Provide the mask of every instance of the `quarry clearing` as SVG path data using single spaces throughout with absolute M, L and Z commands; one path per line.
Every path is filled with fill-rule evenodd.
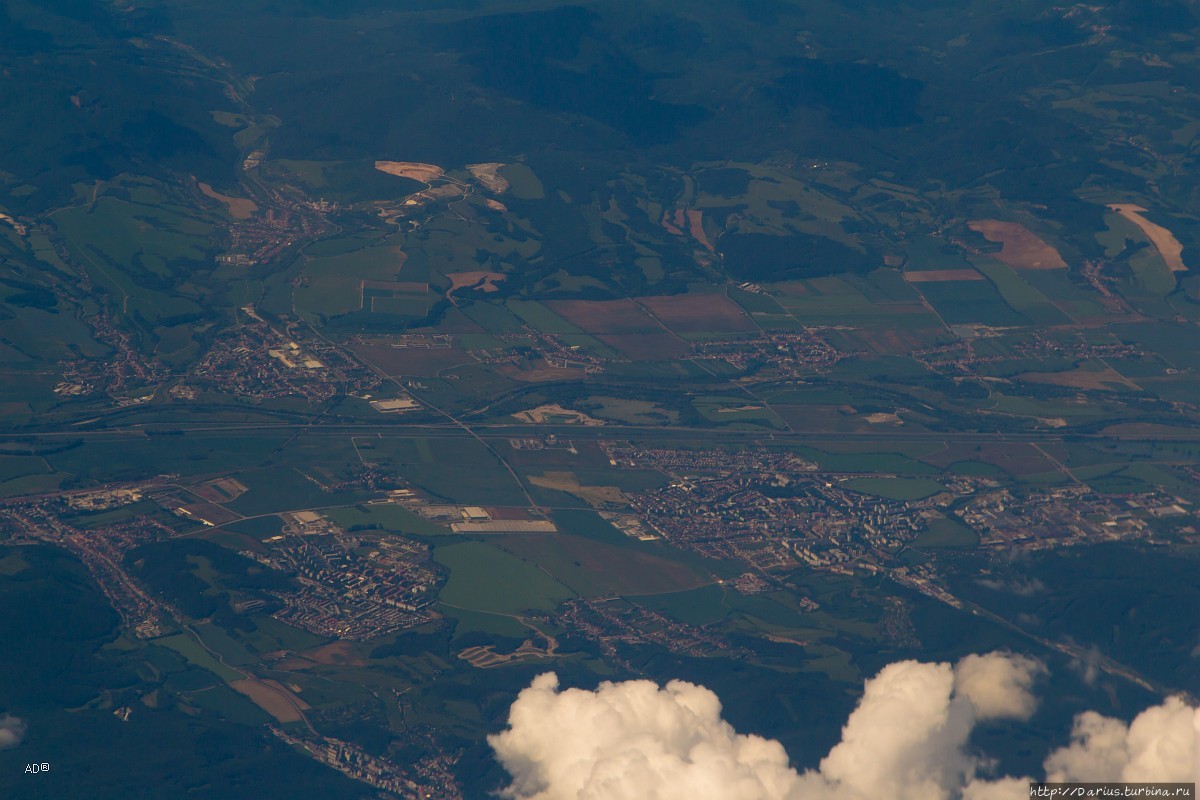
M 566 408 L 557 404 L 546 404 L 511 415 L 522 422 L 533 424 L 578 424 L 588 426 L 602 426 L 604 422 L 581 412 Z
M 467 169 L 477 181 L 490 191 L 496 194 L 501 194 L 507 191 L 510 186 L 508 180 L 499 174 L 499 170 L 506 165 L 502 163 L 482 163 L 478 164 L 467 165 Z
M 382 161 L 378 159 L 375 163 L 375 169 L 385 173 L 418 181 L 427 184 L 434 180 L 442 178 L 445 173 L 443 169 L 437 165 L 415 162 Z

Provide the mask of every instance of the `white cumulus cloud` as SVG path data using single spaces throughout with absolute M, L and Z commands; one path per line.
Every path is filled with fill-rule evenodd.
M 1037 678 L 1046 671 L 1040 661 L 1023 656 L 992 653 L 985 655 L 967 655 L 954 666 L 956 691 L 968 697 L 974 706 L 979 719 L 1005 719 L 1028 720 L 1036 709 L 1036 699 L 1031 691 Z
M 1046 669 L 1036 660 L 1004 652 L 964 658 L 955 665 L 907 661 L 891 664 L 865 683 L 863 696 L 843 727 L 841 739 L 815 770 L 796 771 L 779 742 L 737 732 L 722 718 L 719 698 L 704 687 L 676 680 L 662 687 L 650 681 L 605 682 L 595 690 L 561 689 L 554 673 L 543 674 L 518 696 L 510 711 L 508 729 L 488 738 L 498 759 L 513 779 L 500 796 L 514 800 L 877 800 L 1016 800 L 1027 797 L 1029 777 L 988 778 L 988 761 L 973 753 L 968 744 L 973 728 L 992 719 L 1029 720 L 1036 708 L 1033 686 Z M 1090 712 L 1078 716 L 1068 744 L 1052 753 L 1044 762 L 1047 780 L 1192 781 L 1197 767 L 1197 712 L 1177 698 L 1140 713 L 1130 725 Z
M 24 738 L 27 728 L 26 723 L 21 719 L 6 713 L 0 717 L 0 750 L 10 749 L 19 745 Z
M 1191 782 L 1197 780 L 1197 727 L 1200 723 L 1200 713 L 1186 704 L 1182 699 L 1173 697 L 1142 712 L 1129 724 L 1089 711 L 1076 717 L 1070 744 L 1057 750 L 1046 759 L 1045 766 L 1048 781 Z
M 555 674 L 542 674 L 520 695 L 510 711 L 509 729 L 489 739 L 514 781 L 504 796 L 533 800 L 668 800 L 672 798 L 751 800 L 784 797 L 797 778 L 780 743 L 755 736 L 738 735 L 720 716 L 720 702 L 710 690 L 677 680 L 661 689 L 649 680 L 603 684 L 594 692 L 572 689 L 560 691 Z

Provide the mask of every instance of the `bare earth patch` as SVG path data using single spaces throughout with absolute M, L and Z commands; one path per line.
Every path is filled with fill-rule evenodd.
M 257 205 L 251 200 L 246 198 L 238 198 L 224 195 L 214 190 L 209 184 L 199 182 L 199 188 L 204 195 L 225 205 L 231 217 L 240 220 L 249 219 L 258 209 Z
M 482 271 L 469 271 L 467 272 L 446 273 L 446 277 L 451 280 L 451 285 L 447 292 L 447 297 L 462 288 L 472 288 L 485 293 L 497 292 L 499 288 L 495 282 L 504 280 L 506 276 L 501 273 Z
M 201 484 L 189 487 L 190 492 L 209 502 L 220 504 L 228 503 L 248 491 L 247 487 L 236 479 L 227 477 L 215 479 Z
M 248 697 L 257 705 L 281 723 L 295 722 L 301 719 L 300 710 L 309 708 L 306 703 L 276 681 L 265 681 L 250 678 L 230 683 L 230 687 Z
M 1065 269 L 1067 265 L 1057 250 L 1021 224 L 997 220 L 976 220 L 967 223 L 971 229 L 981 234 L 990 241 L 1002 243 L 1002 250 L 992 256 L 1009 266 L 1025 269 Z
M 687 212 L 688 227 L 692 237 L 706 249 L 711 252 L 715 252 L 715 248 L 708 238 L 703 227 L 703 211 L 695 209 L 689 209 Z
M 347 642 L 336 642 L 300 653 L 303 657 L 320 664 L 333 665 L 363 666 L 367 663 L 357 656 L 354 650 L 353 645 Z
M 1115 391 L 1115 386 L 1124 386 L 1134 390 L 1140 390 L 1138 386 L 1110 367 L 1104 366 L 1098 369 L 1081 368 L 1055 373 L 1046 373 L 1032 372 L 1019 375 L 1019 379 L 1027 382 L 1049 384 L 1081 389 L 1104 391 Z
M 179 508 L 180 513 L 193 521 L 198 521 L 216 527 L 241 519 L 240 515 L 212 502 L 202 502 L 184 505 Z
M 593 418 L 581 412 L 565 408 L 557 404 L 546 404 L 511 415 L 522 422 L 533 424 L 579 424 L 589 426 L 599 426 L 605 424 L 600 420 Z
M 467 166 L 468 171 L 486 188 L 494 193 L 499 194 L 503 193 L 509 189 L 510 185 L 507 179 L 497 173 L 505 165 L 501 163 L 482 163 Z
M 546 649 L 537 648 L 530 640 L 525 640 L 519 648 L 510 654 L 500 654 L 495 652 L 493 645 L 469 647 L 459 653 L 458 657 L 466 661 L 476 668 L 486 669 L 496 667 L 517 660 L 532 658 L 541 659 L 554 657 L 554 646 Z
M 567 471 L 549 471 L 540 476 L 529 476 L 529 482 L 542 488 L 566 492 L 578 497 L 593 506 L 621 505 L 628 505 L 628 500 L 618 487 L 610 486 L 589 486 L 581 485 L 575 473 Z
M 546 305 L 557 314 L 586 332 L 594 334 L 626 334 L 663 332 L 663 327 L 645 312 L 642 307 L 630 299 L 596 301 L 590 300 L 557 300 L 547 301 Z
M 1187 271 L 1188 267 L 1182 261 L 1183 246 L 1169 230 L 1152 222 L 1141 215 L 1146 209 L 1140 206 L 1132 204 L 1111 204 L 1109 208 L 1136 225 L 1153 244 L 1168 267 L 1173 272 L 1180 272 Z
M 428 183 L 443 176 L 444 170 L 436 165 L 415 162 L 375 161 L 375 169 L 393 175 L 419 181 L 424 183 Z

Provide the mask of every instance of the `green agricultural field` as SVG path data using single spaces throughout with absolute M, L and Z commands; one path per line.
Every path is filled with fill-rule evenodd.
M 990 281 L 963 281 L 923 282 L 919 286 L 920 291 L 947 324 L 981 324 L 993 326 L 1020 326 L 1029 324 L 1030 320 L 1009 306 L 999 290 Z
M 245 677 L 241 673 L 229 667 L 224 666 L 199 643 L 192 634 L 184 632 L 155 640 L 157 644 L 167 647 L 179 653 L 186 658 L 189 663 L 213 673 L 227 682 L 237 681 Z
M 282 532 L 283 520 L 275 515 L 270 514 L 262 516 L 249 518 L 226 524 L 223 528 L 236 534 L 248 535 L 258 539 L 263 539 L 278 535 Z
M 1005 471 L 996 465 L 978 461 L 964 460 L 949 464 L 946 468 L 946 472 L 952 475 L 972 477 L 985 477 L 998 478 L 1006 475 Z
M 188 702 L 230 721 L 245 725 L 260 726 L 272 721 L 271 717 L 246 697 L 225 685 L 218 685 L 185 695 Z
M 806 324 L 835 324 L 866 323 L 892 317 L 888 310 L 878 306 L 848 282 L 840 278 L 831 277 L 799 281 L 775 286 L 775 299 L 789 312 Z
M 651 425 L 674 424 L 678 422 L 679 416 L 678 412 L 664 408 L 653 401 L 628 399 L 596 395 L 592 395 L 576 406 L 578 410 L 584 411 L 592 416 L 635 425 Z
M 377 528 L 384 532 L 433 536 L 447 535 L 451 533 L 447 528 L 424 518 L 400 506 L 388 504 L 389 505 L 363 505 L 334 509 L 324 512 L 327 517 L 337 524 L 349 530 Z
M 545 197 L 545 191 L 542 183 L 532 169 L 522 163 L 513 163 L 506 165 L 500 169 L 500 175 L 510 183 L 511 190 L 515 196 L 523 200 L 539 200 Z
M 584 334 L 584 331 L 564 319 L 542 304 L 534 301 L 510 300 L 507 304 L 508 309 L 527 324 L 539 332 L 555 334 Z
M 215 256 L 219 217 L 203 213 L 168 194 L 164 187 L 149 181 L 132 181 L 105 188 L 112 194 L 101 194 L 93 203 L 66 208 L 52 215 L 55 226 L 66 241 L 73 258 L 88 269 L 93 278 L 107 287 L 125 315 L 137 314 L 150 321 L 185 315 L 207 315 L 205 300 L 210 291 L 195 281 L 196 271 L 209 268 Z
M 324 508 L 348 504 L 360 499 L 361 495 L 346 491 L 334 492 L 325 492 L 313 477 L 295 468 L 283 467 L 270 467 L 239 473 L 237 477 L 250 490 L 225 505 L 232 511 L 247 516 L 259 516 L 278 512 L 312 508 Z
M 633 602 L 692 625 L 707 625 L 716 623 L 727 617 L 731 610 L 728 600 L 730 592 L 722 586 L 714 584 L 688 591 L 628 598 Z
M 680 591 L 696 587 L 709 581 L 683 564 L 658 556 L 583 537 L 563 534 L 555 536 L 507 536 L 496 539 L 496 545 L 550 575 L 579 595 L 585 596 L 654 594 Z
M 944 491 L 946 487 L 934 480 L 918 478 L 899 478 L 865 477 L 845 481 L 841 485 L 855 491 L 895 500 L 911 501 L 924 499 Z
M 730 289 L 728 295 L 733 300 L 755 319 L 790 316 L 786 310 L 773 296 L 759 292 L 751 292 L 738 289 Z
M 24 559 L 20 552 L 9 552 L 0 556 L 0 576 L 9 577 L 19 574 L 31 566 L 29 562 Z
M 454 633 L 456 638 L 475 632 L 514 639 L 522 639 L 532 634 L 530 628 L 508 614 L 481 612 L 441 603 L 437 607 L 438 611 L 454 622 Z
M 482 505 L 508 505 L 521 506 L 528 505 L 528 500 L 521 488 L 490 453 L 482 463 L 454 463 L 448 461 L 425 465 L 411 464 L 398 467 L 399 473 L 416 485 L 439 497 L 454 502 Z
M 371 289 L 364 287 L 364 282 L 396 283 L 405 258 L 400 247 L 382 244 L 339 255 L 309 260 L 302 268 L 308 284 L 296 289 L 295 296 L 297 311 L 314 320 L 348 313 L 362 309 L 371 310 L 370 297 Z M 409 287 L 402 283 L 407 294 L 425 296 L 427 291 L 417 291 L 416 285 Z M 386 297 L 391 298 L 393 290 L 387 289 Z M 374 291 L 384 292 L 382 288 Z
M 926 530 L 921 532 L 913 543 L 913 547 L 928 549 L 965 549 L 975 547 L 979 541 L 978 535 L 968 527 L 950 517 L 941 517 L 930 521 Z
M 731 608 L 760 620 L 778 629 L 802 629 L 811 624 L 811 620 L 807 619 L 804 613 L 787 602 L 788 595 L 784 593 L 776 593 L 748 596 L 728 591 L 725 600 Z M 785 602 L 778 602 L 781 598 Z
M 147 477 L 167 471 L 183 475 L 224 472 L 253 463 L 258 463 L 287 440 L 285 434 L 264 431 L 260 436 L 250 432 L 241 436 L 137 437 L 123 437 L 122 441 L 103 440 L 86 442 L 81 446 L 45 457 L 59 471 L 71 473 L 90 480 L 119 481 Z
M 655 470 L 621 468 L 600 468 L 577 469 L 572 470 L 582 485 L 611 485 L 625 491 L 642 491 L 664 487 L 669 479 L 662 473 Z
M 70 476 L 64 473 L 32 474 L 0 483 L 0 497 L 14 497 L 29 494 L 35 494 L 57 490 Z
M 561 531 L 590 538 L 640 553 L 647 553 L 686 565 L 694 572 L 701 575 L 713 575 L 720 578 L 732 578 L 742 573 L 746 567 L 743 563 L 731 560 L 715 560 L 702 557 L 692 551 L 675 548 L 661 541 L 642 542 L 625 535 L 594 511 L 579 509 L 558 509 L 553 512 L 553 518 Z
M 489 302 L 474 302 L 461 307 L 465 315 L 490 333 L 511 334 L 525 333 L 527 329 L 524 321 L 505 307 L 497 303 Z
M 80 513 L 72 518 L 72 524 L 81 529 L 87 530 L 126 521 L 140 515 L 154 516 L 162 512 L 161 507 L 153 501 L 147 500 L 122 506 L 106 511 Z
M 14 456 L 6 455 L 0 457 L 0 483 L 9 481 L 27 476 L 32 476 L 49 474 L 53 472 L 42 458 L 35 456 Z
M 804 671 L 809 672 L 819 672 L 824 674 L 831 680 L 844 683 L 853 683 L 861 679 L 861 673 L 854 665 L 852 655 L 831 645 L 817 644 L 807 646 L 806 651 L 815 658 L 805 664 Z
M 884 473 L 902 475 L 931 475 L 940 472 L 937 468 L 899 453 L 886 452 L 832 453 L 805 447 L 796 449 L 800 455 L 816 462 L 822 470 L 840 473 Z
M 267 653 L 282 650 L 300 652 L 326 644 L 329 640 L 278 621 L 268 616 L 254 617 L 255 631 L 239 634 L 247 646 L 257 653 Z
M 210 623 L 202 623 L 195 626 L 196 630 L 201 636 L 208 647 L 220 654 L 225 664 L 235 667 L 247 666 L 258 662 L 258 657 L 249 651 L 244 644 L 234 638 L 222 628 Z
M 771 407 L 758 404 L 744 398 L 737 402 L 724 402 L 708 403 L 697 400 L 696 409 L 706 420 L 721 424 L 737 424 L 770 428 L 782 430 L 787 428 L 787 424 Z
M 1184 480 L 1168 467 L 1147 463 L 1113 464 L 1084 467 L 1073 471 L 1076 475 L 1098 491 L 1112 493 L 1143 492 L 1156 487 L 1175 495 L 1197 502 L 1200 497 L 1200 492 L 1194 483 Z
M 1045 325 L 1057 325 L 1069 323 L 1073 321 L 1043 294 L 1013 269 L 1001 263 L 982 258 L 975 261 L 976 266 L 995 286 L 1005 301 L 1014 309 L 1036 324 Z
M 562 601 L 575 595 L 572 591 L 536 567 L 491 545 L 475 541 L 439 547 L 434 552 L 434 558 L 450 570 L 450 576 L 439 596 L 443 603 L 476 611 L 515 615 L 527 610 L 551 611 Z
M 994 392 L 987 408 L 996 412 L 1018 416 L 1038 418 L 1061 418 L 1068 422 L 1087 421 L 1109 417 L 1121 417 L 1126 415 L 1117 409 L 1095 401 L 1063 400 L 1043 400 L 1030 397 L 1021 397 Z

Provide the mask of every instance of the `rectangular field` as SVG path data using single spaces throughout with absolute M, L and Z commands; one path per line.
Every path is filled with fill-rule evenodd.
M 582 596 L 654 594 L 692 589 L 709 582 L 685 565 L 659 556 L 574 535 L 565 534 L 557 536 L 505 536 L 494 543 L 526 562 L 534 564 Z
M 679 333 L 752 331 L 758 329 L 753 320 L 735 303 L 722 294 L 688 294 L 684 295 L 639 297 L 634 299 L 650 311 L 654 316 L 669 328 Z
M 605 344 L 633 361 L 659 361 L 683 358 L 691 355 L 691 346 L 670 333 L 621 334 L 601 335 L 597 337 Z
M 629 299 L 606 301 L 569 300 L 549 301 L 546 304 L 552 311 L 585 332 L 616 334 L 663 333 L 663 327 L 650 316 L 641 306 Z
M 350 348 L 360 357 L 392 376 L 403 375 L 426 376 L 434 376 L 446 369 L 466 364 L 476 363 L 475 359 L 464 350 L 456 347 L 438 349 L 430 348 L 404 348 L 370 345 L 361 345 Z
M 974 269 L 949 269 L 947 270 L 930 270 L 906 272 L 904 276 L 909 283 L 951 281 L 975 281 L 984 280 L 983 276 Z

